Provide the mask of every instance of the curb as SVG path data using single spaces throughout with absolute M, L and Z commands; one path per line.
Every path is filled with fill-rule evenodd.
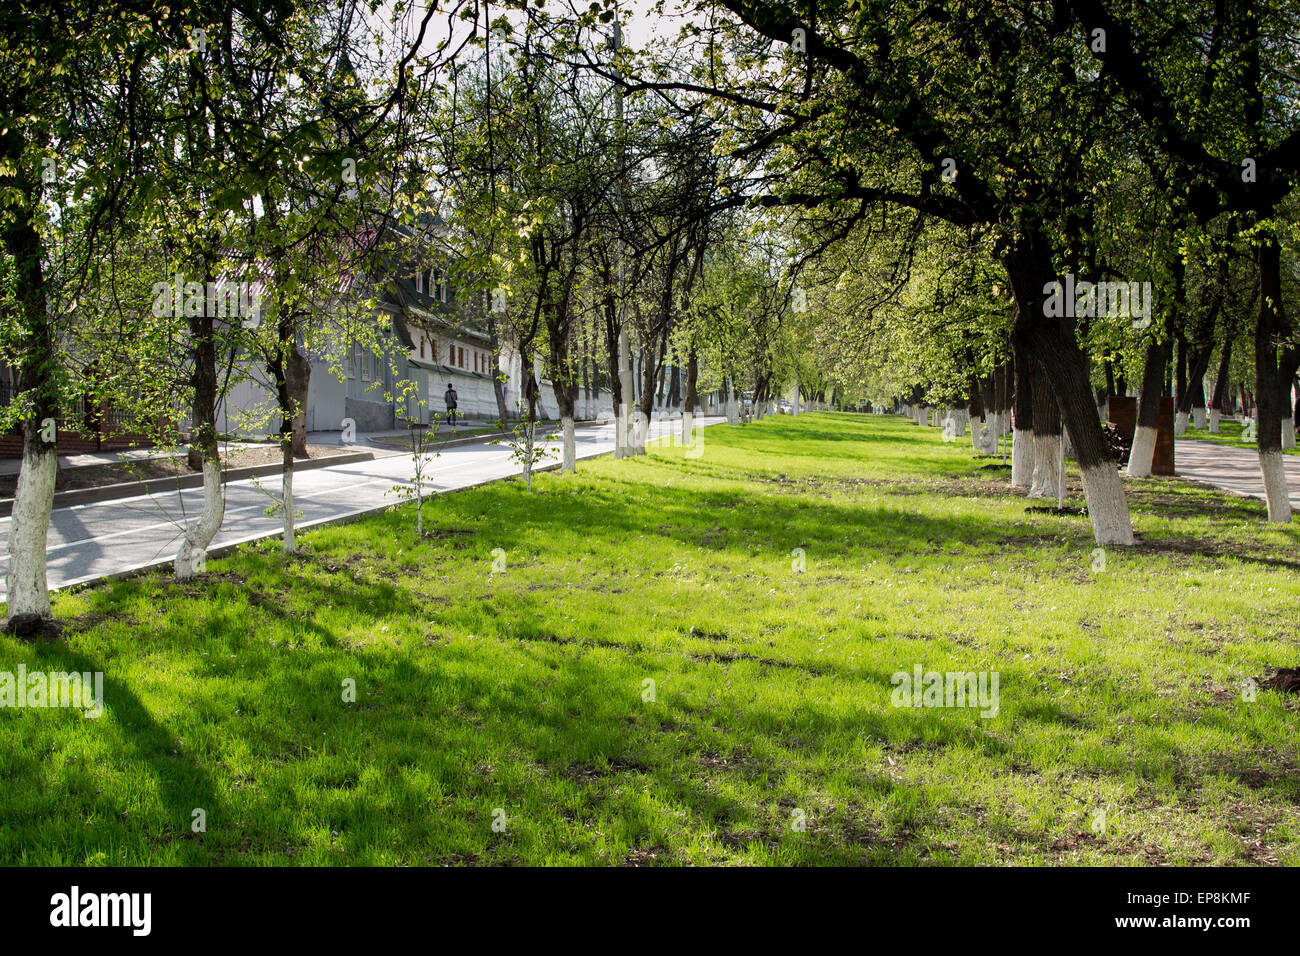
M 478 434 L 461 438 L 438 441 L 426 447 L 425 452 L 435 452 L 441 449 L 508 438 L 514 435 L 514 431 L 502 431 L 504 432 Z M 575 421 L 575 428 L 608 424 L 612 420 L 602 419 Z M 370 443 L 388 453 L 405 454 L 411 453 L 408 449 L 397 449 L 390 446 L 376 443 L 372 439 Z M 560 430 L 559 423 L 549 424 L 546 428 L 538 428 L 538 434 L 547 434 Z

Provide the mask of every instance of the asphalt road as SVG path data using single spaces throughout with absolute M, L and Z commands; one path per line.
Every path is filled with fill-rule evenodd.
M 1178 476 L 1215 486 L 1235 494 L 1264 499 L 1265 494 L 1258 454 L 1253 444 L 1243 444 L 1241 448 L 1201 440 L 1177 438 L 1175 453 L 1175 468 Z M 1285 455 L 1284 460 L 1289 496 L 1293 508 L 1300 508 L 1300 456 Z
M 48 584 L 56 589 L 173 561 L 187 517 L 196 521 L 202 502 L 201 488 L 54 509 L 47 541 Z M 413 480 L 413 457 L 399 454 L 364 462 L 316 468 L 295 473 L 294 497 L 299 529 L 384 509 L 403 500 L 391 490 Z M 520 468 L 510 460 L 510 447 L 479 442 L 446 449 L 427 463 L 430 475 L 425 488 L 432 493 L 455 490 L 517 474 Z M 273 502 L 268 492 L 279 492 L 279 475 L 266 478 L 228 483 L 224 524 L 210 547 L 214 549 L 276 535 L 283 531 L 280 517 L 267 517 L 266 510 Z M 614 425 L 610 423 L 576 429 L 577 458 L 581 459 L 614 451 Z M 0 537 L 5 543 L 0 563 L 0 599 L 5 596 L 10 518 L 0 518 Z M 675 419 L 653 424 L 651 437 L 677 434 L 681 425 Z M 707 426 L 725 419 L 714 417 L 697 419 Z

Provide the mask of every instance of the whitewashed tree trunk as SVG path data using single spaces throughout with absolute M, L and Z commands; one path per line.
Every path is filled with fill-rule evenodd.
M 681 422 L 681 443 L 684 448 L 693 448 L 693 434 L 695 415 L 694 411 L 689 409 L 684 408 L 682 413 Z
M 1135 431 L 1127 471 L 1128 477 L 1139 478 L 1145 478 L 1151 475 L 1157 432 L 1156 427 L 1137 425 Z
M 615 453 L 615 458 L 621 458 L 626 456 L 629 444 L 627 439 L 628 421 L 626 410 L 626 403 L 620 408 L 616 408 L 614 412 L 615 436 L 616 440 Z
M 980 436 L 978 451 L 982 454 L 991 456 L 997 454 L 997 443 L 1001 428 L 998 413 L 994 412 L 986 419 L 986 424 Z
M 1189 419 L 1189 413 L 1182 411 L 1178 411 L 1175 416 L 1174 433 L 1177 437 L 1185 434 L 1187 430 Z
M 1202 406 L 1194 406 L 1191 411 L 1192 423 L 1196 429 L 1202 430 L 1206 428 L 1207 420 L 1207 409 Z
M 296 534 L 295 513 L 293 497 L 293 480 L 294 470 L 291 465 L 282 472 L 283 524 L 283 552 L 292 554 L 296 549 Z
M 1032 486 L 1034 465 L 1033 450 L 1033 434 L 1031 430 L 1016 428 L 1013 431 L 1011 484 L 1013 488 L 1029 490 Z
M 1208 429 L 1211 434 L 1218 434 L 1220 430 L 1221 412 L 1218 408 L 1209 410 L 1208 419 Z
M 203 570 L 206 551 L 221 525 L 224 515 L 224 492 L 220 462 L 204 459 L 203 464 L 203 506 L 197 522 L 185 529 L 184 536 L 174 563 L 175 578 L 182 580 L 191 578 Z
M 576 443 L 574 419 L 572 416 L 563 416 L 561 421 L 563 433 L 562 472 L 574 472 L 576 468 Z
M 1281 427 L 1281 449 L 1292 449 L 1296 448 L 1296 431 L 1294 419 L 1289 416 L 1282 418 Z
M 646 455 L 646 444 L 649 431 L 650 421 L 649 417 L 638 407 L 636 414 L 636 419 L 634 443 L 634 454 L 639 455 Z
M 525 452 L 522 471 L 527 491 L 531 492 L 531 482 L 535 441 L 535 422 L 527 422 L 523 434 Z
M 1259 452 L 1261 469 L 1264 481 L 1269 522 L 1290 522 L 1292 512 L 1284 464 L 1285 455 L 1279 449 Z
M 1036 436 L 1033 443 L 1034 468 L 1030 492 L 1030 497 L 1056 498 L 1060 494 L 1062 477 L 1060 465 L 1060 439 L 1054 435 L 1049 436 Z
M 1110 462 L 1081 469 L 1081 478 L 1096 542 L 1101 545 L 1124 546 L 1132 545 L 1134 541 L 1130 516 L 1117 469 Z
M 970 423 L 970 427 L 971 447 L 973 452 L 980 453 L 981 449 L 981 430 L 983 423 L 983 419 L 977 419 L 972 416 Z
M 51 614 L 46 568 L 46 545 L 58 468 L 57 453 L 55 445 L 28 441 L 25 445 L 12 508 L 9 539 L 9 565 L 7 575 L 7 620 L 26 615 L 36 615 L 48 618 Z

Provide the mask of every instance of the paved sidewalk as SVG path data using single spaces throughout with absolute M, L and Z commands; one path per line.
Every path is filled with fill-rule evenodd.
M 1254 447 L 1237 447 L 1194 439 L 1177 438 L 1175 451 L 1176 471 L 1179 476 L 1212 485 L 1235 494 L 1264 500 L 1265 495 L 1258 454 Z M 1287 475 L 1290 501 L 1293 507 L 1300 508 L 1300 456 L 1284 455 L 1284 465 Z
M 186 454 L 186 449 L 170 448 L 150 448 L 146 449 L 130 449 L 118 451 L 78 453 L 59 456 L 59 467 L 61 471 L 78 468 L 181 457 Z M 0 475 L 17 475 L 21 467 L 21 458 L 2 458 L 0 462 Z
M 55 508 L 47 540 L 48 584 L 56 589 L 173 561 L 186 519 L 195 520 L 202 505 L 202 488 Z M 403 501 L 391 489 L 409 483 L 413 476 L 413 456 L 397 453 L 367 461 L 295 472 L 294 495 L 300 529 L 383 509 Z M 478 442 L 441 450 L 432 461 L 428 494 L 463 488 L 519 473 L 508 446 Z M 281 519 L 264 514 L 272 499 L 267 492 L 279 492 L 279 476 L 227 483 L 225 520 L 211 547 L 220 548 L 280 534 Z M 579 428 L 576 433 L 577 458 L 586 458 L 614 451 L 614 429 L 612 423 Z M 10 517 L 0 518 L 0 540 L 5 541 L 0 560 L 0 599 L 5 595 Z M 679 419 L 667 419 L 653 424 L 651 438 L 679 434 Z M 724 418 L 697 418 L 701 425 L 719 424 Z

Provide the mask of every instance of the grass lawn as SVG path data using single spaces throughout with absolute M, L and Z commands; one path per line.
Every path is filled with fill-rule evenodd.
M 1238 421 L 1223 420 L 1220 424 L 1220 433 L 1210 433 L 1208 427 L 1204 429 L 1197 429 L 1189 422 L 1185 435 L 1180 437 L 1192 438 L 1241 448 L 1253 452 L 1257 452 L 1257 445 L 1254 439 L 1244 441 L 1240 438 L 1244 426 Z M 1300 449 L 1285 449 L 1283 454 L 1294 455 L 1300 455 Z
M 1300 863 L 1300 697 L 1265 689 L 1244 701 L 1241 682 L 1300 664 L 1298 525 L 1267 526 L 1262 504 L 1163 478 L 1128 484 L 1140 547 L 1096 554 L 1085 517 L 1027 512 L 1028 501 L 1006 489 L 1007 469 L 902 418 L 816 414 L 708 430 L 702 459 L 661 447 L 642 459 L 581 461 L 577 476 L 539 475 L 530 496 L 517 480 L 444 495 L 425 508 L 434 536 L 416 543 L 412 507 L 301 535 L 310 552 L 286 559 L 271 541 L 212 562 L 203 581 L 181 585 L 155 575 L 56 596 L 65 641 L 33 645 L 0 636 L 0 670 L 105 671 L 106 714 L 91 720 L 72 710 L 0 709 L 0 863 L 65 864 L 822 863 Z M 971 708 L 893 706 L 892 674 L 925 670 L 999 673 L 997 716 Z M 194 809 L 206 811 L 206 832 L 191 832 Z

